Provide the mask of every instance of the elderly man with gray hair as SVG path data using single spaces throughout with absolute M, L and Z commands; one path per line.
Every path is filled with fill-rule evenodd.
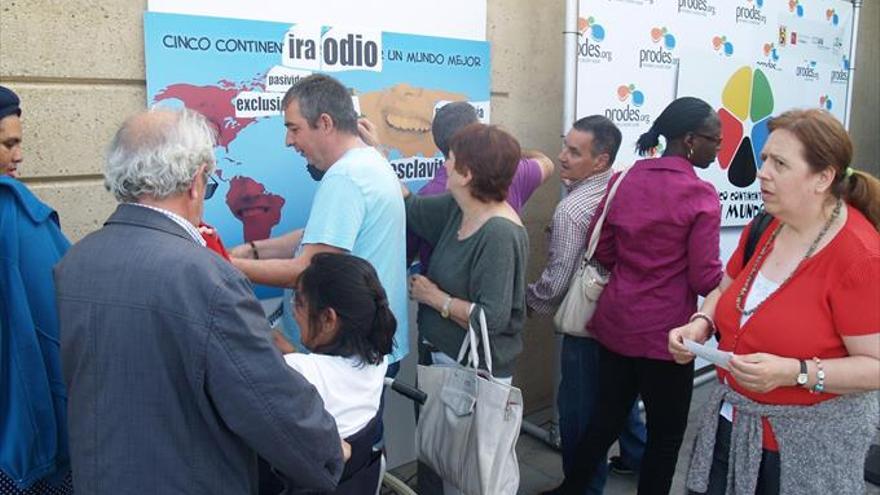
M 75 491 L 94 495 L 124 493 L 257 493 L 257 454 L 261 455 L 300 489 L 333 491 L 343 470 L 343 448 L 334 423 L 312 385 L 286 365 L 269 339 L 270 329 L 248 281 L 234 267 L 206 249 L 198 230 L 205 196 L 213 193 L 210 176 L 214 168 L 214 133 L 204 117 L 189 110 L 151 110 L 128 119 L 118 131 L 110 147 L 105 170 L 105 185 L 121 204 L 101 228 L 73 246 L 54 271 L 61 325 L 62 372 L 69 392 L 68 410 L 72 467 Z

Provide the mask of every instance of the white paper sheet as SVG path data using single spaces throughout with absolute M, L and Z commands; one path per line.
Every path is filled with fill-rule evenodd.
M 732 353 L 709 347 L 687 339 L 683 340 L 688 350 L 697 356 L 725 369 L 728 370 L 728 362 L 732 354 Z

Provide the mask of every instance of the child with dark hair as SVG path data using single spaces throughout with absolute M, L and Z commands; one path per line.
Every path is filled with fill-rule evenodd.
M 310 350 L 310 354 L 285 354 L 285 361 L 314 385 L 324 401 L 326 410 L 335 418 L 341 437 L 345 439 L 365 428 L 378 413 L 387 365 L 386 355 L 392 350 L 396 321 L 389 307 L 386 294 L 373 267 L 365 260 L 349 254 L 321 253 L 314 256 L 309 267 L 303 271 L 298 282 L 294 304 L 294 316 L 301 330 L 302 343 Z

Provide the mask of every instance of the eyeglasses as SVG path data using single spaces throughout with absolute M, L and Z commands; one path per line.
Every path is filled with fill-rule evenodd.
M 213 176 L 209 175 L 206 178 L 204 198 L 206 200 L 210 199 L 214 194 L 219 185 L 219 184 Z
M 717 146 L 721 145 L 723 141 L 723 137 L 721 136 L 716 137 L 714 136 L 709 135 L 695 132 L 694 135 L 701 137 L 713 143 Z

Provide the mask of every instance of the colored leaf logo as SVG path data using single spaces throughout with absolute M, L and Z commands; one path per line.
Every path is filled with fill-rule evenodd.
M 839 24 L 839 17 L 835 10 L 833 9 L 829 9 L 827 10 L 826 11 L 826 19 L 831 22 L 835 26 Z
M 645 100 L 645 97 L 642 91 L 636 89 L 635 84 L 630 84 L 628 85 L 622 85 L 617 88 L 617 96 L 620 101 L 625 101 L 630 98 L 634 106 L 639 107 L 643 105 Z
M 676 40 L 673 34 L 668 31 L 666 27 L 660 28 L 654 27 L 656 28 L 652 28 L 650 35 L 653 42 L 656 43 L 660 42 L 662 40 L 665 47 L 670 50 L 675 48 L 676 44 Z
M 722 126 L 723 141 L 718 154 L 718 160 L 722 170 L 727 170 L 729 182 L 738 187 L 746 187 L 754 183 L 757 171 L 761 167 L 760 152 L 766 141 L 769 132 L 767 124 L 774 107 L 774 99 L 769 81 L 761 70 L 746 66 L 739 69 L 730 77 L 722 92 L 722 108 L 718 111 Z M 750 124 L 750 129 L 745 128 Z
M 598 24 L 593 16 L 586 18 L 578 17 L 578 31 L 583 34 L 589 30 L 590 37 L 595 41 L 599 42 L 604 40 L 605 36 L 605 32 L 604 27 Z
M 657 27 L 651 29 L 651 37 L 653 42 L 659 42 L 662 37 L 665 33 L 666 32 L 665 28 L 655 28 Z
M 733 53 L 733 44 L 727 40 L 726 36 L 715 36 L 712 40 L 713 47 L 715 51 L 720 51 L 727 56 L 731 56 Z
M 763 52 L 765 56 L 769 58 L 773 61 L 779 61 L 779 56 L 776 48 L 773 43 L 765 43 L 763 46 Z

